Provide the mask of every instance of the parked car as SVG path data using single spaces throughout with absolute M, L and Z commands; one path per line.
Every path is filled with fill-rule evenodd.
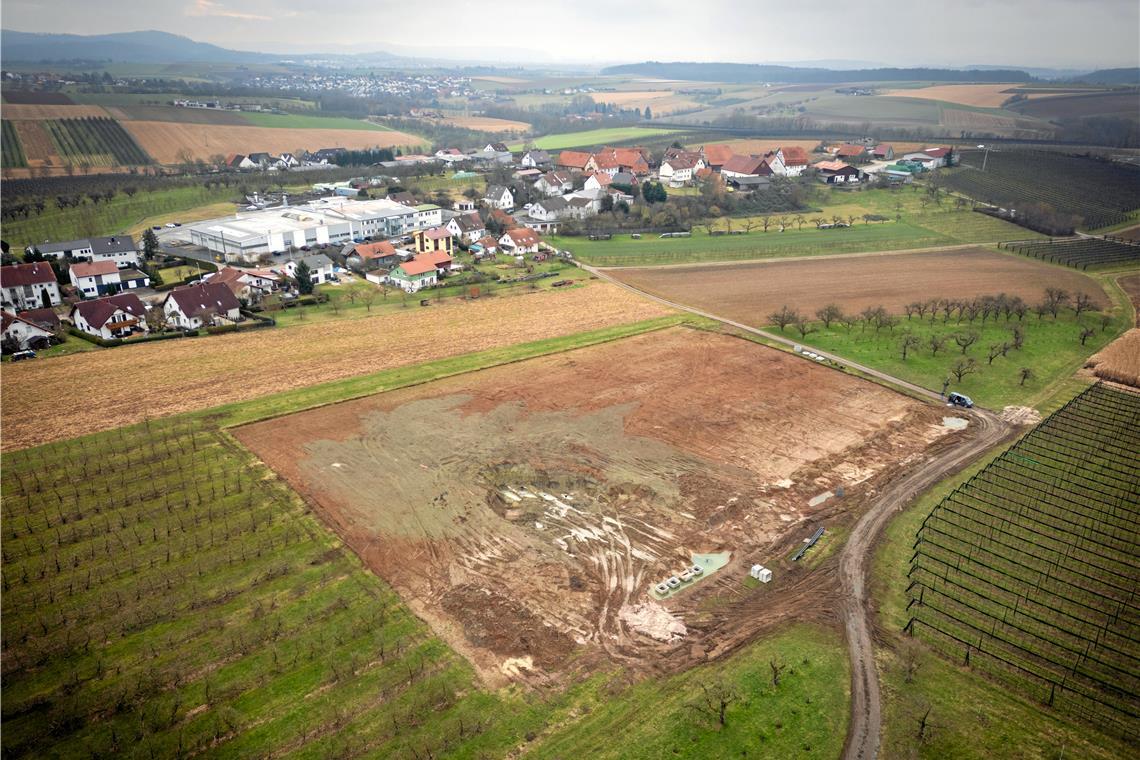
M 179 225 L 177 225 L 172 222 L 170 223 L 166 223 L 164 227 L 172 229 Z
M 949 404 L 960 406 L 966 408 L 972 408 L 974 404 L 971 398 L 963 394 L 951 392 L 947 398 Z
M 11 362 L 19 361 L 31 359 L 35 359 L 37 356 L 34 350 L 21 350 L 14 352 L 11 356 Z

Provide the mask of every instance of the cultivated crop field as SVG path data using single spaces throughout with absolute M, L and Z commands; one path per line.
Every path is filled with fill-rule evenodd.
M 152 343 L 56 358 L 49 361 L 6 364 L 1 392 L 5 451 L 111 428 L 153 417 L 203 408 L 433 359 L 660 317 L 668 310 L 604 283 L 595 283 L 565 291 L 446 303 L 378 317 Z M 43 387 L 67 388 L 76 376 L 99 376 L 105 380 L 83 394 L 52 395 L 39 392 Z
M 516 132 L 523 133 L 530 130 L 531 125 L 526 122 L 479 116 L 448 116 L 443 119 L 443 123 L 466 129 L 488 132 Z
M 623 142 L 669 134 L 671 130 L 645 127 L 616 127 L 542 136 L 526 143 L 528 145 L 533 144 L 536 148 L 546 150 L 556 150 L 595 146 Z M 521 150 L 525 143 L 520 142 L 510 145 L 512 150 Z
M 375 147 L 415 147 L 424 143 L 423 138 L 395 131 L 369 128 L 362 123 L 358 129 L 248 127 L 134 120 L 123 122 L 123 126 L 148 153 L 161 163 L 178 163 L 187 152 L 192 158 L 206 160 L 217 154 L 244 153 L 262 151 L 274 153 L 292 152 L 300 148 L 315 150 L 322 147 L 337 146 L 353 149 L 363 149 Z
M 234 428 L 234 435 L 316 506 L 332 528 L 491 684 L 515 677 L 539 684 L 606 663 L 681 666 L 785 619 L 828 615 L 821 600 L 834 590 L 834 571 L 802 567 L 786 559 L 809 531 L 803 524 L 853 509 L 882 477 L 921 459 L 931 445 L 957 435 L 941 424 L 944 412 L 872 384 L 738 338 L 685 328 L 673 328 Z M 660 603 L 647 596 L 650 587 L 706 554 L 729 551 L 732 568 Z M 746 595 L 736 578 L 753 559 L 777 569 L 780 585 Z M 842 500 L 818 496 L 844 487 Z M 720 402 L 708 404 L 708 389 L 716 387 Z
M 3 168 L 21 167 L 26 166 L 26 158 L 13 122 L 4 119 L 0 124 L 2 124 L 2 146 L 0 146 L 0 156 Z
M 1053 153 L 1009 150 L 991 151 L 987 159 L 981 151 L 962 151 L 961 160 L 963 168 L 945 175 L 944 184 L 951 189 L 985 203 L 1015 209 L 1024 204 L 1043 203 L 1052 205 L 1057 211 L 1079 215 L 1085 227 L 1098 228 L 1127 221 L 1126 212 L 1140 208 L 1140 170 L 1121 164 Z M 980 171 L 984 159 L 986 172 Z
M 16 121 L 39 121 L 59 119 L 104 118 L 108 116 L 107 112 L 99 106 L 89 105 L 34 104 L 28 103 L 12 104 L 6 103 L 3 108 L 3 115 L 4 119 Z
M 82 164 L 86 163 L 95 166 L 122 165 L 140 165 L 152 162 L 119 123 L 109 118 L 73 119 L 50 120 L 43 122 L 65 163 Z
M 1012 97 L 1010 90 L 1017 86 L 1013 84 L 949 84 L 916 88 L 895 90 L 883 94 L 889 97 L 903 97 L 933 100 L 969 106 L 988 108 L 1000 108 L 1005 101 Z
M 1069 240 L 1058 240 L 1020 241 L 1005 243 L 998 246 L 1010 251 L 1042 260 L 1061 264 L 1083 270 L 1140 263 L 1140 245 L 1128 244 L 1099 239 L 1078 238 Z
M 1134 743 L 1140 735 L 1140 607 L 1135 594 L 1140 578 L 1140 532 L 1140 394 L 1096 384 L 1058 411 L 936 507 L 918 531 L 910 573 L 910 629 L 959 663 L 988 674 L 1044 706 L 1079 717 Z
M 817 257 L 791 261 L 771 261 L 709 266 L 684 266 L 613 270 L 609 274 L 647 292 L 756 327 L 771 323 L 769 315 L 785 304 L 811 315 L 817 309 L 833 302 L 851 313 L 883 304 L 896 312 L 911 301 L 935 298 L 966 299 L 1002 291 L 1036 304 L 1047 286 L 1090 293 L 1102 304 L 1108 300 L 1098 282 L 1079 273 L 980 248 L 971 248 L 919 253 Z

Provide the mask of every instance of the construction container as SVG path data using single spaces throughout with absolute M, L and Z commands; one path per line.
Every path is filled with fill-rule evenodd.
M 750 576 L 763 583 L 771 582 L 772 574 L 771 570 L 766 568 L 761 565 L 753 565 L 750 571 Z

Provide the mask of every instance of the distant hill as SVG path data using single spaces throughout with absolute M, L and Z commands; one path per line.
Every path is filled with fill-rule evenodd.
M 1140 85 L 1140 67 L 1136 68 L 1121 68 L 1097 70 L 1074 78 L 1070 81 L 1108 85 Z
M 275 61 L 284 56 L 229 50 L 211 44 L 198 42 L 182 36 L 156 31 L 142 31 L 88 36 L 68 34 L 42 34 L 4 30 L 0 32 L 0 59 L 5 63 L 87 60 L 132 63 L 182 63 L 187 62 L 254 63 Z
M 673 62 L 645 62 L 607 67 L 602 70 L 603 74 L 647 76 L 688 81 L 711 81 L 741 83 L 753 82 L 812 83 L 824 84 L 850 82 L 893 81 L 1027 82 L 1034 78 L 1022 70 L 1001 69 L 987 70 L 954 70 L 930 68 L 880 68 L 845 70 L 818 68 L 805 68 L 760 64 Z

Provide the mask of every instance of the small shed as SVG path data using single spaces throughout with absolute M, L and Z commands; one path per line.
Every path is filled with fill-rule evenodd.
M 750 571 L 750 576 L 761 582 L 766 583 L 771 582 L 772 574 L 771 570 L 766 568 L 758 564 L 757 565 L 753 565 Z

